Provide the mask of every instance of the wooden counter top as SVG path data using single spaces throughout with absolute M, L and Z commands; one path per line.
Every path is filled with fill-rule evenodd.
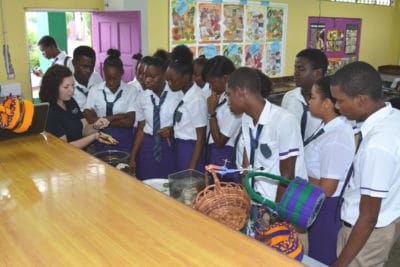
M 250 266 L 297 266 L 301 264 L 257 242 L 214 221 L 91 156 L 50 135 L 46 139 L 39 135 L 14 138 L 0 143 L 0 266 L 7 266 Z

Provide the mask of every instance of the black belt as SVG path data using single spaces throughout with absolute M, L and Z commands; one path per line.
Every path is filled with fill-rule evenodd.
M 353 226 L 349 223 L 345 221 L 342 221 L 342 222 L 345 227 L 352 228 Z
M 352 225 L 351 224 L 347 222 L 342 220 L 343 226 L 348 227 L 346 228 L 351 228 L 354 226 Z M 374 229 L 378 229 L 383 227 L 374 227 Z

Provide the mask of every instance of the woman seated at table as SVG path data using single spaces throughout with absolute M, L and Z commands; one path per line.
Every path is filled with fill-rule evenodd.
M 103 130 L 117 140 L 119 144 L 115 146 L 110 146 L 96 143 L 96 151 L 101 151 L 113 149 L 121 150 L 130 153 L 132 146 L 134 134 L 133 129 L 135 118 L 134 103 L 138 93 L 133 86 L 125 83 L 121 80 L 124 73 L 123 64 L 120 58 L 120 51 L 115 49 L 109 49 L 107 52 L 109 56 L 105 59 L 103 68 L 105 81 L 94 86 L 89 92 L 84 111 L 84 116 L 89 122 L 93 122 L 102 117 L 110 121 L 110 127 Z
M 50 104 L 46 126 L 46 131 L 67 142 L 78 148 L 83 148 L 96 140 L 100 142 L 109 143 L 101 139 L 98 130 L 108 126 L 109 122 L 107 119 L 103 118 L 96 120 L 93 124 L 89 124 L 83 116 L 77 103 L 72 96 L 74 92 L 74 80 L 70 69 L 62 65 L 58 65 L 56 64 L 49 68 L 43 76 L 39 94 L 40 100 L 43 102 L 49 102 Z

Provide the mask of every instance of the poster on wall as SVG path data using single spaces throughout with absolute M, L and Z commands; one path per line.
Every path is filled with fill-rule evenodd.
M 328 69 L 328 74 L 332 74 L 341 67 L 351 62 L 357 61 L 359 52 L 361 28 L 361 19 L 355 18 L 345 18 L 323 17 L 308 17 L 308 30 L 307 47 L 321 49 L 327 55 L 329 64 Z
M 288 8 L 286 4 L 277 4 L 266 1 L 260 2 L 256 1 L 226 0 L 221 1 L 209 0 L 169 0 L 170 6 L 170 28 L 169 49 L 172 50 L 176 45 L 185 44 L 191 49 L 195 57 L 202 55 L 209 59 L 217 55 L 223 55 L 232 60 L 236 67 L 245 66 L 253 67 L 261 70 L 271 77 L 278 76 L 283 76 L 286 36 L 287 12 Z

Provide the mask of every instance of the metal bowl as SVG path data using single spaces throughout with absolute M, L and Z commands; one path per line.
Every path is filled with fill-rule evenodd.
M 93 155 L 97 158 L 113 166 L 115 166 L 119 164 L 120 163 L 127 163 L 128 161 L 129 155 L 127 152 L 118 150 L 104 150 L 106 151 L 102 151 L 94 153 Z

